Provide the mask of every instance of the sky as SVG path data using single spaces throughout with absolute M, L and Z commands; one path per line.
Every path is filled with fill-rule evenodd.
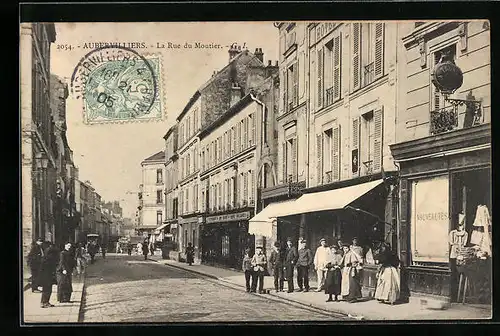
M 245 22 L 198 22 L 196 23 L 56 23 L 56 40 L 51 47 L 51 73 L 63 78 L 70 86 L 70 78 L 81 58 L 92 49 L 82 49 L 85 43 L 103 42 L 146 43 L 147 49 L 133 49 L 139 53 L 152 53 L 161 55 L 163 72 L 160 77 L 161 92 L 165 117 L 161 121 L 135 122 L 120 124 L 94 124 L 88 125 L 83 122 L 82 100 L 70 94 L 66 103 L 67 138 L 73 153 L 74 164 L 79 168 L 79 176 L 82 181 L 89 180 L 104 201 L 119 200 L 126 216 L 133 216 L 137 205 L 137 189 L 142 180 L 140 164 L 142 160 L 164 149 L 164 135 L 171 126 L 194 92 L 209 79 L 215 70 L 221 70 L 228 62 L 228 46 L 234 43 L 246 47 L 252 52 L 257 48 L 263 48 L 265 64 L 270 59 L 274 64 L 278 58 L 278 29 L 274 27 L 272 22 L 249 23 Z M 186 43 L 195 44 L 196 42 L 219 44 L 223 47 L 215 49 L 183 48 Z M 172 45 L 180 45 L 181 48 L 168 48 L 170 41 Z M 166 48 L 157 48 L 158 44 Z

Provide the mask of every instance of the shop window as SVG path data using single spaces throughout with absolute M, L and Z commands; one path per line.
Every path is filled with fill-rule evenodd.
M 227 257 L 229 257 L 230 253 L 230 237 L 228 236 L 223 236 L 222 239 L 222 256 Z
M 424 265 L 428 263 L 432 263 L 438 266 L 447 264 L 449 255 L 449 245 L 448 240 L 450 224 L 449 203 L 449 182 L 448 175 L 443 175 L 434 177 L 417 180 L 412 183 L 411 226 L 411 239 L 412 261 L 413 265 Z

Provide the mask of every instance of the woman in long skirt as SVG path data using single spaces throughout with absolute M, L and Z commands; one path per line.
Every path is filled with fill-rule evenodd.
M 60 303 L 69 302 L 71 297 L 72 291 L 72 274 L 74 263 L 71 251 L 71 243 L 65 243 L 64 249 L 60 255 L 59 263 L 57 269 L 57 298 Z
M 377 284 L 375 293 L 375 297 L 379 302 L 393 304 L 400 298 L 400 283 L 399 262 L 399 258 L 391 250 L 387 243 L 383 248 L 378 259 L 380 266 L 377 275 Z
M 352 246 L 350 247 L 344 247 L 344 255 L 342 263 L 343 268 L 342 275 L 342 298 L 348 302 L 355 302 L 362 297 L 361 288 L 361 275 L 360 273 L 362 262 L 361 256 L 357 252 Z
M 342 261 L 342 255 L 336 245 L 331 246 L 332 254 L 330 262 L 326 265 L 327 269 L 326 277 L 325 282 L 325 294 L 329 294 L 327 302 L 333 302 L 333 296 L 335 296 L 335 302 L 338 302 L 338 297 L 341 293 L 341 282 L 342 278 L 340 265 Z

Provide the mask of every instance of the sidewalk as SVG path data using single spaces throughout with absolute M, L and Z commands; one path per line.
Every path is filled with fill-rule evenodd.
M 264 288 L 271 290 L 269 295 L 290 301 L 310 306 L 319 309 L 348 315 L 359 320 L 437 320 L 460 319 L 488 319 L 492 317 L 491 306 L 452 304 L 448 309 L 442 310 L 433 310 L 422 307 L 419 300 L 411 298 L 410 302 L 393 306 L 379 303 L 377 300 L 369 300 L 355 303 L 339 302 L 325 302 L 327 297 L 324 293 L 312 291 L 307 293 L 301 292 L 288 293 L 284 292 L 275 293 L 273 286 L 273 278 L 270 276 L 266 276 L 264 282 Z M 152 256 L 148 258 L 163 264 L 179 268 L 225 282 L 240 286 L 243 291 L 245 287 L 245 282 L 243 274 L 241 272 L 204 265 L 189 265 L 172 260 L 167 260 L 161 259 L 161 256 Z
M 41 293 L 33 293 L 30 288 L 25 289 L 23 293 L 23 307 L 24 323 L 78 323 L 80 308 L 83 299 L 84 283 L 84 277 L 81 278 L 77 275 L 73 275 L 73 283 L 72 281 L 73 290 L 70 303 L 57 303 L 57 285 L 53 285 L 53 291 L 49 302 L 56 306 L 55 307 L 45 308 L 40 308 Z

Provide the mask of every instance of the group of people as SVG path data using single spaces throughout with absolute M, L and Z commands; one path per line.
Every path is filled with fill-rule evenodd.
M 57 283 L 57 301 L 61 303 L 70 302 L 72 291 L 72 275 L 75 270 L 77 275 L 82 275 L 85 271 L 87 263 L 87 255 L 88 253 L 93 264 L 95 255 L 99 251 L 99 247 L 96 242 L 91 242 L 86 245 L 82 243 L 74 244 L 70 242 L 65 243 L 61 251 L 50 241 L 45 242 L 40 238 L 33 243 L 27 258 L 28 265 L 31 271 L 31 291 L 37 293 L 42 293 L 41 300 L 41 308 L 53 307 L 54 305 L 50 303 L 50 299 L 52 292 L 52 286 Z M 101 248 L 104 258 L 105 256 L 105 249 Z M 41 292 L 38 288 L 42 288 Z
M 298 292 L 310 292 L 309 273 L 312 266 L 317 273 L 317 292 L 324 291 L 328 296 L 327 302 L 337 302 L 341 299 L 348 302 L 355 302 L 362 298 L 361 288 L 363 267 L 366 259 L 374 257 L 372 255 L 363 257 L 363 248 L 359 246 L 357 238 L 353 238 L 352 245 L 339 241 L 331 246 L 327 246 L 326 239 L 322 238 L 319 246 L 314 254 L 307 246 L 307 242 L 303 239 L 299 239 L 299 249 L 295 248 L 290 237 L 286 243 L 286 248 L 281 249 L 281 245 L 278 241 L 274 245 L 268 261 L 261 246 L 257 246 L 254 256 L 250 257 L 250 250 L 246 250 L 242 267 L 244 272 L 247 292 L 257 292 L 264 293 L 263 279 L 267 266 L 274 277 L 274 287 L 276 292 L 283 292 L 285 280 L 287 284 L 287 293 L 294 293 L 294 272 L 296 268 Z M 378 263 L 377 282 L 375 297 L 379 302 L 394 304 L 399 298 L 400 293 L 399 260 L 388 244 L 382 244 L 379 249 L 373 262 Z
M 154 252 L 155 248 L 153 244 L 148 244 L 148 242 L 146 239 L 143 243 L 139 242 L 136 247 L 138 255 L 141 251 L 144 257 L 144 260 L 148 260 L 147 259 L 148 254 L 154 255 Z M 131 255 L 131 251 L 130 249 L 129 255 Z

